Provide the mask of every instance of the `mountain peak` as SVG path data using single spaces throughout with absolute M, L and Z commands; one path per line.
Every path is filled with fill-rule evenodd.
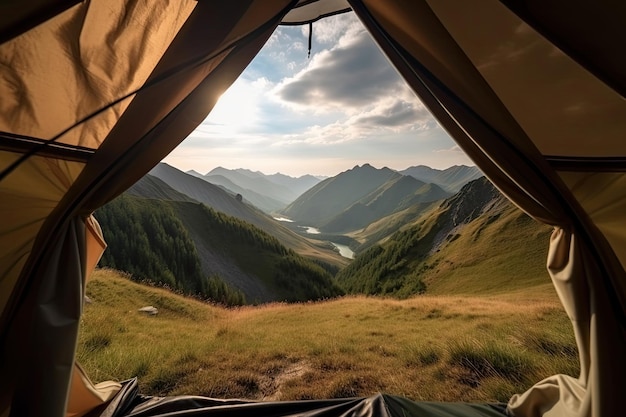
M 204 175 L 200 173 L 199 172 L 192 169 L 185 172 L 186 174 L 191 175 L 195 177 L 202 178 Z

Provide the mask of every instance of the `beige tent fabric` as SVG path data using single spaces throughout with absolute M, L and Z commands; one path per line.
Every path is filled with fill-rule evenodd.
M 13 391 L 11 406 L 11 415 L 64 415 L 66 407 L 67 394 L 74 362 L 74 351 L 83 299 L 82 282 L 84 275 L 84 253 L 86 232 L 84 220 L 77 218 L 64 222 L 59 233 L 51 243 L 48 250 L 33 272 L 39 281 L 37 286 L 31 285 L 9 329 L 7 352 L 3 356 L 9 370 L 9 374 L 3 374 L 3 379 L 10 377 L 3 385 Z M 37 395 L 37 401 L 33 401 L 33 395 Z
M 572 56 L 584 67 L 624 97 L 626 97 L 626 55 L 614 52 L 622 49 L 626 41 L 626 35 L 623 24 L 626 17 L 626 2 L 611 0 L 596 0 L 592 2 L 578 2 L 573 5 L 570 0 L 550 0 L 548 5 L 545 0 L 526 0 L 522 2 L 514 0 L 501 0 L 507 6 L 528 23 L 550 39 L 560 48 Z
M 97 407 L 111 400 L 114 396 L 121 388 L 121 384 L 113 381 L 102 382 L 94 385 L 79 365 L 75 364 L 72 376 L 72 380 L 70 388 L 70 394 L 67 408 L 66 417 L 81 417 Z
M 573 194 L 606 238 L 620 261 L 622 267 L 626 269 L 626 225 L 623 217 L 626 212 L 626 172 L 561 172 L 560 176 L 571 190 Z M 626 294 L 626 282 L 620 282 L 623 286 L 619 293 Z
M 108 0 L 79 4 L 28 32 L 2 45 L 0 49 L 0 94 L 3 98 L 0 113 L 0 131 L 38 138 L 47 139 L 62 135 L 56 142 L 96 149 L 130 102 L 130 98 L 108 108 L 96 117 L 84 119 L 135 91 L 144 84 L 172 40 L 197 3 L 193 0 L 170 1 L 160 0 L 130 5 L 124 0 Z M 75 125 L 75 127 L 64 133 L 67 128 Z
M 0 108 L 0 131 L 42 139 L 50 139 L 60 134 L 88 115 L 133 92 L 145 81 L 196 2 L 191 0 L 185 2 L 176 2 L 178 9 L 165 1 L 130 7 L 127 12 L 123 1 L 105 1 L 85 3 L 72 8 L 28 32 L 3 44 L 0 50 Z M 12 248 L 0 260 L 0 312 L 2 312 L 42 224 L 63 197 L 84 167 L 84 163 L 35 156 L 30 158 L 0 183 L 1 200 L 0 209 L 8 221 L 1 226 L 0 243 L 2 248 Z M 97 148 L 124 106 L 131 101 L 128 99 L 63 135 L 62 141 L 69 144 Z M 21 156 L 14 152 L 0 152 L 1 173 Z M 137 30 L 126 30 L 132 24 Z M 115 14 L 124 16 L 118 19 L 113 18 Z
M 95 223 L 87 220 L 91 211 L 118 195 L 147 172 L 201 122 L 219 97 L 251 60 L 296 0 L 235 0 L 227 2 L 97 0 L 81 3 L 38 0 L 14 20 L 0 16 L 1 36 L 24 27 L 19 21 L 24 15 L 39 21 L 52 10 L 67 10 L 0 46 L 0 64 L 9 69 L 0 73 L 0 130 L 9 133 L 0 138 L 0 192 L 10 199 L 0 199 L 0 214 L 14 211 L 15 223 L 0 224 L 0 245 L 10 242 L 13 249 L 0 257 L 0 327 L 2 344 L 0 416 L 10 407 L 13 415 L 63 415 L 66 409 L 85 279 L 104 245 Z M 544 412 L 584 416 L 619 415 L 623 407 L 619 402 L 624 386 L 626 339 L 620 319 L 625 309 L 624 234 L 620 219 L 624 200 L 610 194 L 624 183 L 622 174 L 587 175 L 574 172 L 556 173 L 543 156 L 626 156 L 623 143 L 626 118 L 623 98 L 581 69 L 577 63 L 600 56 L 591 68 L 619 85 L 623 57 L 613 58 L 614 53 L 588 53 L 593 45 L 619 45 L 624 31 L 615 18 L 587 22 L 594 31 L 588 42 L 568 25 L 566 17 L 584 18 L 586 9 L 570 4 L 565 15 L 523 10 L 537 26 L 549 24 L 565 45 L 575 45 L 577 62 L 554 48 L 497 0 L 484 0 L 480 4 L 427 0 L 350 0 L 352 6 L 407 81 L 466 152 L 503 192 L 533 217 L 555 226 L 548 266 L 558 292 L 573 322 L 581 357 L 580 377 L 552 376 L 511 401 L 508 409 L 516 415 L 539 415 Z M 6 176 L 4 171 L 38 142 L 52 139 L 68 145 L 67 149 L 50 148 L 31 156 Z M 596 186 L 606 187 L 606 192 L 593 192 Z
M 96 260 L 103 243 L 97 234 L 97 226 L 85 221 L 91 211 L 117 195 L 146 173 L 204 119 L 222 92 L 233 82 L 262 46 L 293 2 L 282 0 L 259 2 L 239 0 L 226 3 L 198 2 L 180 30 L 161 22 L 155 30 L 174 35 L 172 40 L 157 51 L 142 44 L 161 39 L 152 33 L 139 34 L 147 26 L 140 20 L 126 23 L 93 44 L 121 42 L 115 48 L 123 52 L 128 41 L 128 54 L 120 56 L 120 79 L 128 82 L 114 91 L 110 90 L 109 81 L 115 84 L 115 77 L 103 83 L 104 89 L 96 91 L 92 108 L 89 100 L 85 110 L 70 99 L 62 103 L 68 113 L 63 126 L 48 117 L 48 112 L 27 114 L 34 126 L 12 125 L 10 120 L 4 120 L 1 128 L 18 135 L 41 133 L 57 136 L 61 128 L 64 141 L 71 145 L 98 147 L 92 155 L 82 155 L 84 169 L 68 180 L 65 189 L 48 210 L 38 217 L 37 228 L 27 230 L 31 251 L 25 250 L 21 258 L 29 257 L 23 267 L 9 269 L 20 275 L 9 301 L 10 309 L 3 312 L 3 324 L 2 387 L 0 404 L 11 407 L 11 415 L 41 415 L 60 416 L 65 413 L 74 360 L 74 353 L 86 271 Z M 137 7 L 162 12 L 153 2 L 127 2 L 111 16 L 106 8 L 92 17 L 88 8 L 109 3 L 104 1 L 84 3 L 65 12 L 77 17 L 108 20 L 92 24 L 97 32 L 109 21 L 135 14 Z M 81 26 L 82 30 L 60 40 L 58 51 L 83 53 L 71 48 L 84 39 L 90 44 L 89 25 Z M 58 86 L 34 82 L 41 90 L 31 94 L 41 106 L 32 105 L 33 110 L 50 103 Z M 2 171 L 2 186 L 13 178 L 32 178 L 27 166 L 40 157 L 32 156 L 7 175 Z M 42 64 L 38 55 L 31 54 L 23 63 L 21 74 L 29 74 Z M 77 72 L 61 73 L 56 83 L 75 83 L 72 74 L 84 75 L 82 60 L 75 60 Z M 0 148 L 29 150 L 32 146 L 9 136 L 8 141 L 0 142 Z M 47 176 L 33 177 L 33 193 L 41 193 Z M 48 22 L 19 38 L 42 40 L 37 31 L 45 29 Z M 0 47 L 0 56 L 7 56 L 16 51 L 13 42 Z M 133 58 L 138 52 L 142 62 L 151 62 L 157 65 L 146 74 L 140 62 Z M 185 19 L 184 13 L 170 12 L 176 25 Z M 16 158 L 7 156 L 2 162 L 4 170 Z M 48 346 L 31 360 L 38 346 Z M 189 3 L 171 2 L 181 8 Z M 99 105 L 107 110 L 93 113 Z M 47 157 L 53 158 L 55 153 L 46 151 Z M 53 24 L 53 28 L 62 32 L 62 27 Z M 140 91 L 128 91 L 137 85 Z M 16 264 L 9 259 L 7 265 Z
M 451 0 L 429 1 L 433 10 L 457 43 L 542 154 L 566 156 L 623 156 L 623 141 L 626 128 L 626 102 L 614 91 L 575 62 L 497 1 L 480 1 L 460 13 L 458 2 Z
M 8 1 L 0 2 L 0 43 L 12 38 L 18 35 L 48 19 L 79 2 L 79 0 L 32 0 L 28 2 L 19 2 Z
M 584 122 L 596 128 L 594 142 L 576 136 L 576 145 L 570 146 L 558 134 L 559 123 L 570 123 L 569 115 L 560 114 L 575 92 L 568 92 L 566 100 L 557 106 L 554 99 L 524 103 L 525 97 L 535 97 L 523 91 L 524 81 L 537 81 L 532 77 L 521 76 L 507 80 L 510 84 L 519 80 L 521 85 L 508 86 L 498 81 L 507 77 L 508 66 L 486 60 L 509 52 L 524 53 L 528 51 L 510 42 L 505 33 L 528 35 L 532 30 L 498 2 L 486 1 L 464 7 L 457 2 L 437 1 L 389 1 L 384 4 L 366 0 L 363 7 L 358 1 L 351 2 L 355 10 L 408 82 L 443 125 L 496 186 L 525 211 L 541 221 L 557 226 L 550 251 L 549 269 L 558 292 L 572 320 L 581 356 L 581 374 L 578 380 L 568 376 L 556 376 L 538 384 L 523 395 L 514 397 L 509 404 L 509 412 L 517 416 L 537 416 L 550 410 L 556 415 L 589 416 L 619 415 L 623 408 L 618 394 L 626 389 L 623 377 L 626 369 L 624 328 L 618 320 L 624 304 L 620 303 L 624 274 L 623 269 L 606 243 L 622 232 L 612 232 L 610 226 L 602 228 L 602 211 L 589 214 L 584 209 L 593 210 L 581 197 L 579 205 L 567 186 L 540 153 L 564 151 L 558 155 L 581 154 L 594 156 L 595 137 L 603 155 L 624 153 L 623 136 L 626 111 L 615 93 L 592 80 L 596 93 L 589 96 L 593 103 L 581 105 L 581 110 L 603 109 L 599 112 L 583 112 Z M 617 221 L 622 204 L 611 204 L 608 194 L 597 199 L 616 209 L 606 224 L 613 226 Z M 570 66 L 578 82 L 584 72 L 558 51 L 554 57 Z M 531 124 L 533 113 L 544 118 L 557 112 L 553 123 Z M 519 62 L 520 71 L 533 71 Z M 590 238 L 599 246 L 586 246 Z M 533 46 L 541 49 L 541 45 L 531 42 Z
M 3 250 L 0 260 L 0 313 L 3 312 L 22 268 L 31 251 L 36 236 L 48 215 L 53 211 L 84 167 L 83 163 L 58 160 L 36 156 L 31 158 L 21 165 L 20 170 L 12 173 L 0 183 L 0 216 L 3 220 L 0 224 L 0 246 Z M 20 156 L 16 152 L 0 152 L 0 167 L 7 167 Z
M 612 307 L 607 291 L 598 275 L 602 272 L 590 255 L 590 250 L 577 237 L 558 228 L 552 235 L 547 266 L 558 294 L 562 301 L 568 315 L 572 321 L 579 350 L 581 373 L 578 379 L 563 375 L 552 376 L 540 382 L 523 394 L 515 396 L 509 401 L 509 411 L 515 416 L 600 416 L 620 414 L 620 401 L 624 391 L 623 383 L 620 378 L 623 374 L 624 330 Z
M 346 0 L 320 0 L 312 2 L 308 0 L 300 0 L 286 15 L 282 20 L 281 24 L 300 24 L 317 20 L 322 17 L 334 14 L 336 13 L 351 8 Z

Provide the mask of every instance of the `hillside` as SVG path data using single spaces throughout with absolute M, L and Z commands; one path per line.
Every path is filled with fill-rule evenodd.
M 539 224 L 522 213 L 497 191 L 485 178 L 466 184 L 459 193 L 426 212 L 412 225 L 398 231 L 382 244 L 373 246 L 358 255 L 354 261 L 337 275 L 338 282 L 352 293 L 387 294 L 406 298 L 416 293 L 449 294 L 492 294 L 550 283 L 542 260 L 546 258 L 550 229 Z
M 268 217 L 263 212 L 247 204 L 243 204 L 235 198 L 235 195 L 227 192 L 221 188 L 202 179 L 187 174 L 179 170 L 164 163 L 160 163 L 152 169 L 149 174 L 159 179 L 175 190 L 195 200 L 203 203 L 219 211 L 227 214 L 250 222 L 254 224 L 261 222 L 261 219 Z
M 220 308 L 132 282 L 113 271 L 99 270 L 87 281 L 86 293 L 92 301 L 84 307 L 78 343 L 77 359 L 94 382 L 138 377 L 141 392 L 148 395 L 203 395 L 215 398 L 241 398 L 255 400 L 295 400 L 363 396 L 384 392 L 424 401 L 506 401 L 512 394 L 521 392 L 537 381 L 557 373 L 578 375 L 578 357 L 570 321 L 560 305 L 553 289 L 530 292 L 517 292 L 496 297 L 424 296 L 402 301 L 369 297 L 348 297 L 322 302 L 294 304 L 278 304 L 232 309 Z M 145 316 L 136 310 L 149 304 L 158 308 L 158 316 Z
M 363 229 L 347 234 L 358 243 L 352 245 L 355 252 L 360 253 L 374 245 L 382 243 L 398 231 L 409 227 L 414 223 L 425 213 L 440 205 L 442 201 L 436 201 L 425 203 L 417 203 L 405 209 L 384 217 L 373 222 Z
M 205 273 L 219 276 L 230 285 L 242 291 L 249 303 L 259 303 L 273 301 L 303 301 L 334 297 L 343 293 L 336 284 L 332 276 L 318 264 L 285 247 L 275 238 L 250 224 L 216 211 L 202 204 L 179 202 L 170 202 L 172 206 L 187 229 L 196 246 Z
M 325 232 L 342 233 L 362 229 L 379 220 L 390 215 L 425 202 L 428 203 L 446 198 L 450 195 L 435 184 L 426 184 L 411 177 L 405 176 L 398 176 L 386 182 L 319 228 Z
M 257 227 L 276 238 L 286 247 L 292 249 L 301 255 L 340 267 L 346 265 L 347 261 L 325 245 L 305 238 L 292 231 L 260 210 L 243 202 L 238 201 L 233 195 L 229 194 L 219 187 L 209 183 L 204 180 L 185 173 L 164 163 L 160 163 L 152 170 L 150 175 L 155 176 L 168 186 L 181 193 L 218 211 L 245 221 Z M 160 198 L 157 196 L 143 195 L 148 198 Z
M 249 304 L 272 301 L 304 301 L 336 296 L 342 293 L 333 281 L 332 276 L 318 265 L 286 248 L 275 238 L 245 222 L 218 212 L 198 202 L 180 202 L 143 199 L 128 195 L 122 195 L 96 212 L 109 246 L 100 264 L 129 272 L 137 279 L 143 279 L 229 304 L 242 304 L 245 300 L 233 291 L 233 296 L 222 301 L 216 294 L 224 288 L 214 289 L 215 283 L 227 283 L 230 288 L 241 292 Z
M 453 166 L 443 170 L 435 169 L 422 165 L 417 166 L 413 166 L 399 172 L 404 175 L 411 176 L 426 183 L 433 183 L 438 185 L 445 190 L 452 193 L 457 193 L 467 183 L 483 176 L 482 172 L 475 166 L 470 167 L 465 165 Z
M 203 273 L 196 248 L 186 228 L 171 208 L 164 203 L 144 200 L 130 195 L 122 195 L 96 211 L 95 216 L 99 221 L 108 246 L 99 262 L 99 266 L 115 268 L 129 273 L 135 280 L 152 282 L 184 293 L 198 296 L 228 305 L 240 305 L 245 303 L 244 295 L 224 282 L 217 274 L 209 274 Z
M 148 174 L 143 177 L 129 188 L 125 193 L 139 197 L 164 200 L 185 201 L 194 202 L 195 200 L 187 195 L 174 189 L 158 178 Z
M 299 223 L 316 227 L 327 233 L 339 233 L 364 227 L 375 220 L 408 207 L 413 204 L 441 199 L 450 195 L 436 186 L 428 186 L 424 183 L 411 177 L 403 176 L 388 168 L 377 169 L 368 164 L 364 164 L 325 180 L 308 190 L 280 213 Z

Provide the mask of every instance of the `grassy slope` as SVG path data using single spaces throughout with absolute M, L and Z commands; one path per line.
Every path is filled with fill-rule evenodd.
M 362 230 L 351 233 L 348 235 L 362 244 L 358 248 L 359 251 L 363 251 L 375 244 L 379 243 L 383 243 L 396 231 L 410 227 L 411 223 L 415 221 L 424 213 L 440 205 L 440 201 L 425 203 L 418 203 L 408 208 L 380 219 L 370 224 Z
M 367 395 L 382 391 L 406 396 L 415 400 L 506 401 L 511 394 L 522 391 L 543 377 L 557 373 L 577 374 L 577 357 L 570 324 L 553 293 L 516 293 L 497 297 L 445 296 L 424 296 L 402 301 L 376 298 L 350 297 L 324 302 L 291 305 L 277 304 L 226 310 L 131 282 L 113 271 L 99 270 L 88 283 L 87 292 L 94 302 L 85 306 L 78 350 L 78 359 L 95 381 L 139 377 L 142 392 L 150 394 L 198 394 L 224 398 L 277 399 L 283 400 Z M 159 307 L 159 315 L 151 317 L 140 314 L 136 309 L 146 305 Z
M 386 249 L 374 257 L 362 252 L 356 261 L 338 274 L 336 279 L 350 291 L 369 293 L 379 287 L 380 294 L 391 293 L 403 297 L 410 293 L 413 283 L 420 279 L 426 284 L 426 293 L 436 295 L 494 295 L 519 290 L 539 292 L 550 291 L 554 293 L 545 265 L 551 229 L 531 219 L 502 197 L 485 181 L 471 183 L 475 191 L 465 189 L 465 196 L 458 197 L 461 193 L 443 203 L 423 207 L 423 211 L 398 213 L 398 223 L 392 216 L 388 220 L 388 225 L 404 232 L 384 239 L 382 245 Z M 465 219 L 480 200 L 486 211 L 471 221 Z M 383 222 L 369 226 L 370 238 L 387 231 Z M 398 251 L 404 251 L 402 257 L 395 259 Z M 410 215 L 416 215 L 412 221 Z
M 550 228 L 539 224 L 511 205 L 502 214 L 497 220 L 492 222 L 487 218 L 480 218 L 468 225 L 457 239 L 442 247 L 440 251 L 428 260 L 429 268 L 423 275 L 429 294 L 459 294 L 474 295 L 507 293 L 511 291 L 520 290 L 541 292 L 553 290 L 545 265 L 550 232 Z

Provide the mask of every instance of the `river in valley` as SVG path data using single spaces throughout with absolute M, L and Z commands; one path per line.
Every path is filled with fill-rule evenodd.
M 333 242 L 329 242 L 338 249 L 341 256 L 351 259 L 355 258 L 354 257 L 354 252 L 346 245 L 341 244 Z
M 354 257 L 354 252 L 346 245 L 334 242 L 330 242 L 339 252 L 341 256 L 351 259 L 355 258 Z M 305 233 L 310 234 L 321 234 L 318 228 L 307 226 L 302 226 L 298 225 L 298 228 L 303 229 Z M 293 223 L 293 220 L 283 217 L 274 217 L 274 219 L 282 222 L 286 222 Z

